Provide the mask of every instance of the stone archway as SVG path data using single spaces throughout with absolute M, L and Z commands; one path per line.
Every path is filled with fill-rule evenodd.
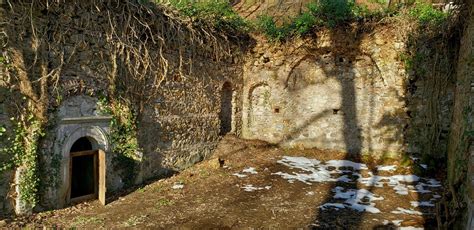
M 103 166 L 99 166 L 99 157 L 98 150 L 109 151 L 109 143 L 105 131 L 100 127 L 92 125 L 79 125 L 79 127 L 72 131 L 65 139 L 64 143 L 61 148 L 62 160 L 61 168 L 62 174 L 62 183 L 59 190 L 61 195 L 61 206 L 65 206 L 74 199 L 79 198 L 78 200 L 88 199 L 97 197 L 99 186 L 99 175 L 100 167 L 105 167 L 105 162 Z M 90 178 L 76 179 L 74 174 L 78 172 Z M 82 143 L 82 147 L 76 146 L 81 142 L 85 142 L 86 139 L 89 143 L 88 144 Z M 77 170 L 73 167 L 87 167 L 83 170 Z M 87 149 L 83 148 L 87 145 Z

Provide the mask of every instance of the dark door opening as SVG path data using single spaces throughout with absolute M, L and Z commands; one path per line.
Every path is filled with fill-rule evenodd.
M 221 110 L 219 116 L 221 124 L 220 131 L 220 135 L 224 135 L 230 132 L 231 132 L 232 126 L 232 99 L 233 95 L 232 86 L 229 82 L 225 82 L 222 88 L 221 95 Z
M 97 198 L 98 182 L 98 167 L 97 150 L 92 150 L 92 144 L 87 137 L 82 137 L 75 142 L 72 146 L 70 152 L 70 158 L 71 156 L 70 165 L 70 201 L 74 202 L 89 199 Z
M 96 177 L 97 179 L 96 172 L 96 154 L 93 153 L 89 155 L 74 156 L 72 157 L 71 188 L 71 199 L 72 199 L 89 195 L 96 195 Z

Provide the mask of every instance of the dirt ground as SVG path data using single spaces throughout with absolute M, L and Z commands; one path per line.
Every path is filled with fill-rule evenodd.
M 357 182 L 324 182 L 304 183 L 300 181 L 289 181 L 274 173 L 278 172 L 295 173 L 302 170 L 291 168 L 277 162 L 285 156 L 298 156 L 324 161 L 347 158 L 344 153 L 313 150 L 287 150 L 256 141 L 244 141 L 228 135 L 220 144 L 212 158 L 196 165 L 172 177 L 156 181 L 114 199 L 107 206 L 101 206 L 98 201 L 87 202 L 60 210 L 45 212 L 12 220 L 6 220 L 8 228 L 22 227 L 99 228 L 125 228 L 182 229 L 217 228 L 221 229 L 248 228 L 283 229 L 287 228 L 320 229 L 395 229 L 405 227 L 430 229 L 434 227 L 434 207 L 413 207 L 410 202 L 429 199 L 435 194 L 441 194 L 440 187 L 428 193 L 409 192 L 406 196 L 398 194 L 390 187 L 369 187 Z M 357 189 L 364 188 L 384 199 L 374 201 L 380 213 L 361 212 L 347 207 L 341 209 L 329 208 L 323 209 L 319 207 L 325 203 L 338 201 L 332 192 L 337 185 L 347 189 Z M 398 165 L 397 170 L 390 174 L 410 174 L 410 167 L 400 166 L 398 160 L 388 160 L 388 163 Z M 401 214 L 392 212 L 399 207 L 421 212 L 417 214 Z M 361 175 L 365 175 L 376 166 L 369 164 L 369 169 L 360 171 Z M 255 189 L 255 191 L 245 191 L 245 188 Z M 245 172 L 250 166 L 255 169 Z M 377 172 L 381 175 L 388 172 Z

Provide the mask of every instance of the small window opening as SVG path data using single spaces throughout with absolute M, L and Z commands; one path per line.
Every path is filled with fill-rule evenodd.
M 280 109 L 281 108 L 278 107 L 274 108 L 274 113 L 280 113 Z
M 334 115 L 338 114 L 338 113 L 340 109 L 333 109 L 333 114 L 336 114 Z

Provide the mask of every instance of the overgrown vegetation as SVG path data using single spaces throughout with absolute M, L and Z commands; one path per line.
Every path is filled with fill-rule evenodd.
M 157 0 L 157 2 L 162 3 L 166 3 L 170 4 L 178 10 L 180 11 L 180 13 L 196 22 L 202 21 L 206 21 L 210 22 L 214 25 L 216 29 L 225 31 L 230 32 L 239 33 L 246 32 L 250 29 L 248 22 L 241 17 L 235 12 L 231 6 L 228 1 L 222 0 L 194 1 L 196 0 Z
M 112 116 L 110 139 L 113 144 L 112 152 L 114 153 L 114 167 L 120 171 L 120 175 L 124 183 L 124 187 L 130 187 L 134 185 L 138 170 L 137 168 L 142 160 L 140 154 L 140 150 L 137 139 L 137 122 L 136 113 L 127 103 L 121 102 L 112 103 L 111 112 Z
M 375 3 L 380 5 L 377 9 L 370 10 L 365 4 L 358 5 L 352 0 L 320 0 L 311 3 L 306 6 L 306 10 L 289 21 L 278 24 L 273 17 L 266 15 L 262 15 L 257 18 L 256 24 L 256 28 L 262 32 L 270 41 L 281 41 L 289 39 L 296 36 L 304 36 L 311 32 L 314 28 L 321 27 L 327 27 L 332 28 L 345 23 L 360 21 L 373 21 L 380 20 L 385 17 L 400 15 L 404 16 L 406 15 L 411 17 L 415 20 L 422 24 L 431 26 L 435 25 L 439 25 L 446 21 L 448 14 L 440 10 L 436 9 L 430 4 L 420 2 L 415 4 L 409 3 L 405 5 L 385 6 L 385 1 L 376 1 Z

